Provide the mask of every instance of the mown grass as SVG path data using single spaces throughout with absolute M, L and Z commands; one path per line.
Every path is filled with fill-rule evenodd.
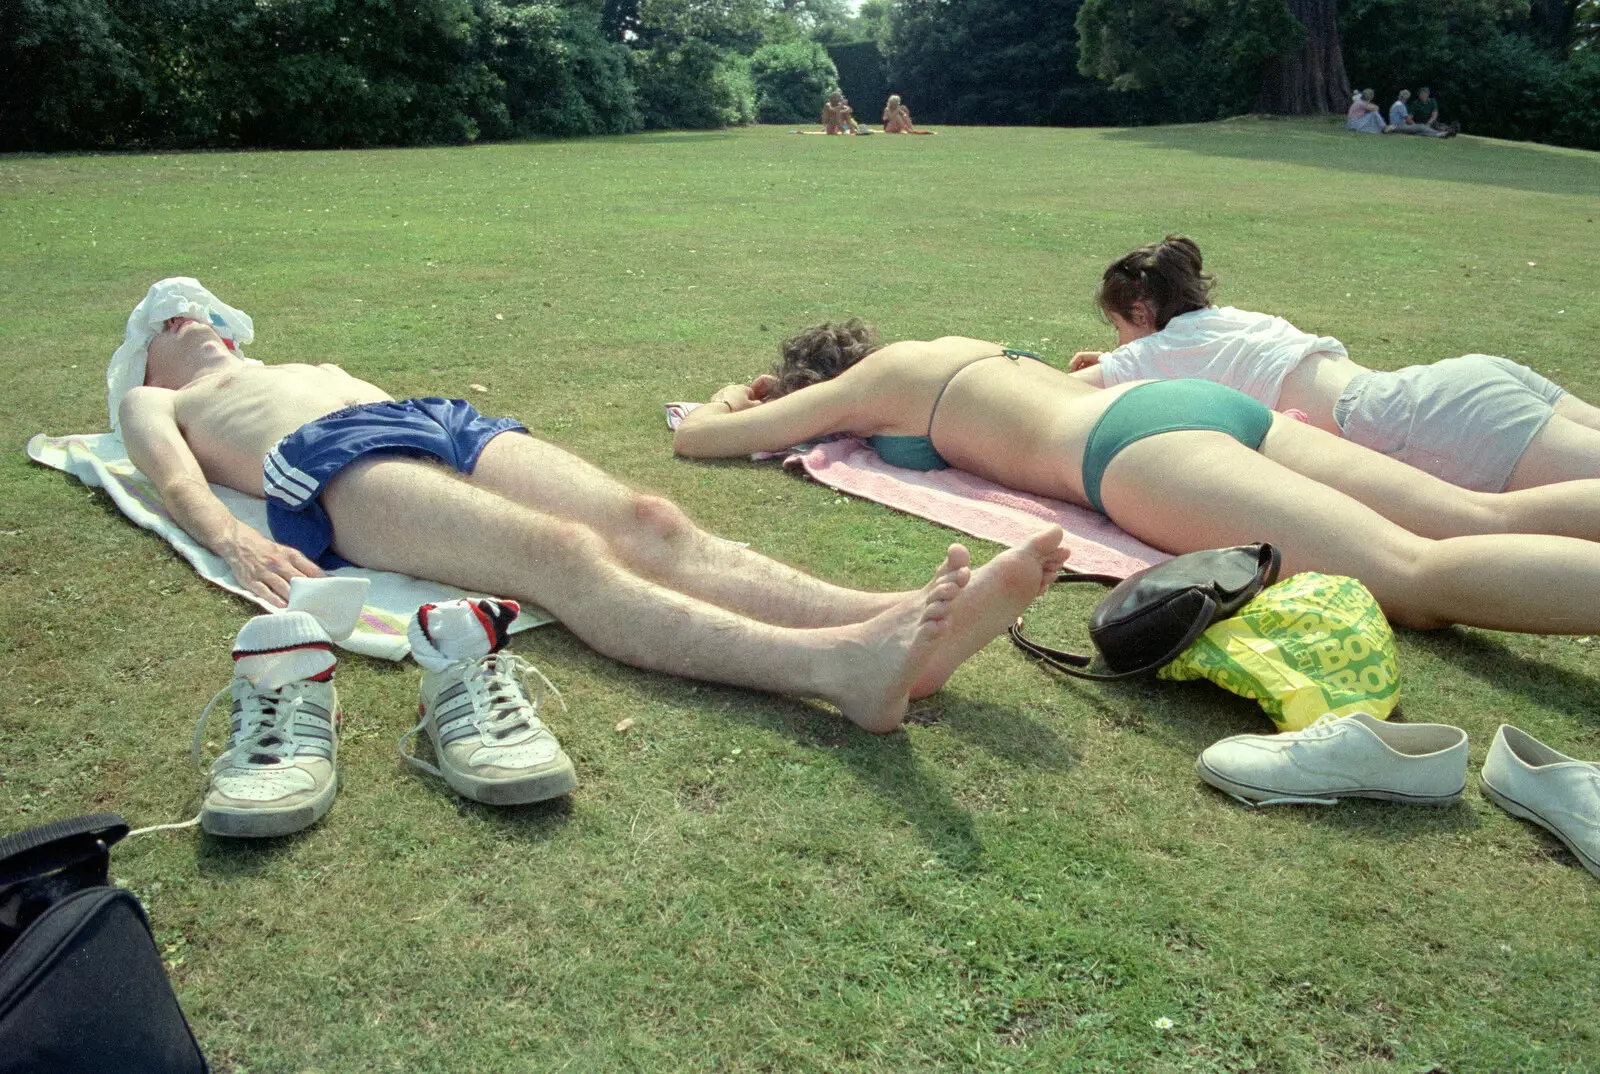
M 394 743 L 414 712 L 415 669 L 348 657 L 339 671 L 346 721 L 340 799 L 322 824 L 290 840 L 240 845 L 184 833 L 147 836 L 117 851 L 115 871 L 145 898 L 188 1015 L 220 1071 L 1583 1070 L 1600 1064 L 1597 884 L 1553 841 L 1477 797 L 1440 811 L 1354 803 L 1332 810 L 1247 811 L 1196 783 L 1193 756 L 1222 734 L 1268 727 L 1257 709 L 1204 685 L 1072 683 L 1047 675 L 998 642 L 960 671 L 903 735 L 869 738 L 819 706 L 640 673 L 599 658 L 556 627 L 516 643 L 560 684 L 573 709 L 555 723 L 584 780 L 570 801 L 513 810 L 483 808 L 396 764 Z M 952 129 L 933 139 L 796 139 L 780 129 L 414 151 L 0 158 L 0 444 L 0 827 L 113 808 L 138 825 L 192 815 L 204 786 L 186 758 L 192 720 L 229 674 L 228 643 L 250 608 L 197 580 L 160 542 L 124 522 L 104 496 L 25 460 L 27 435 L 104 429 L 102 370 L 131 306 L 154 278 L 190 273 L 256 318 L 262 360 L 333 360 L 397 393 L 465 394 L 643 486 L 672 496 L 708 527 L 829 578 L 871 588 L 919 584 L 951 535 L 754 463 L 691 464 L 671 457 L 659 406 L 761 371 L 782 334 L 820 318 L 860 314 L 892 336 L 980 335 L 1064 358 L 1110 339 L 1089 298 L 1106 261 L 1170 230 L 1196 235 L 1222 282 L 1219 300 L 1280 313 L 1382 367 L 1476 351 L 1512 355 L 1597 398 L 1600 156 L 1519 144 L 1354 137 L 1330 124 L 1249 121 L 1138 131 Z M 1401 636 L 1405 718 L 1466 726 L 1476 767 L 1498 722 L 1512 721 L 1570 753 L 1600 757 L 1600 683 L 1592 641 L 1455 630 Z

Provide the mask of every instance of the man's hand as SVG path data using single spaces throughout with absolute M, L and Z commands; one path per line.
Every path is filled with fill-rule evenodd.
M 1078 351 L 1069 362 L 1068 372 L 1075 372 L 1099 364 L 1103 352 L 1091 351 Z
M 238 522 L 218 553 L 227 563 L 237 581 L 249 591 L 267 600 L 277 607 L 287 607 L 291 579 L 298 577 L 323 577 L 325 573 L 298 550 L 269 540 L 247 525 Z

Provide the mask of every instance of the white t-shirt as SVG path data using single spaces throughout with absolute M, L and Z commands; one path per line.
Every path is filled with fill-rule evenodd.
M 1209 380 L 1235 388 L 1271 407 L 1275 407 L 1285 378 L 1307 357 L 1318 353 L 1347 356 L 1346 348 L 1336 338 L 1311 336 L 1279 317 L 1226 307 L 1213 307 L 1176 316 L 1160 331 L 1102 355 L 1099 364 L 1106 387 L 1135 380 L 1191 378 Z

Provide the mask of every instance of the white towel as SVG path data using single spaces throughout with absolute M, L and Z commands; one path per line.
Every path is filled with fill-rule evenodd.
M 152 483 L 129 462 L 122 439 L 115 434 L 92 434 L 55 437 L 38 434 L 27 443 L 28 456 L 39 463 L 72 474 L 88 486 L 104 488 L 122 512 L 135 523 L 162 536 L 202 577 L 271 611 L 281 611 L 246 590 L 234 578 L 224 560 L 200 546 L 176 524 L 162 504 Z M 332 574 L 370 579 L 371 583 L 355 630 L 345 639 L 334 638 L 342 647 L 364 655 L 399 661 L 410 652 L 406 627 L 418 608 L 425 603 L 440 603 L 472 594 L 445 585 L 419 580 L 403 574 L 344 567 Z M 268 536 L 265 502 L 214 484 L 210 488 L 238 519 Z M 536 605 L 521 603 L 521 613 L 509 628 L 513 633 L 555 621 L 552 616 Z

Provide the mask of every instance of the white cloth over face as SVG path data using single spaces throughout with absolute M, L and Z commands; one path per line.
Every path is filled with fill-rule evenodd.
M 107 371 L 108 405 L 111 427 L 120 434 L 119 409 L 122 398 L 132 389 L 144 383 L 149 345 L 168 319 L 183 316 L 210 325 L 223 338 L 238 347 L 253 342 L 253 322 L 248 315 L 220 301 L 194 278 L 176 277 L 156 282 L 129 315 L 124 342 L 114 353 Z
M 1312 354 L 1348 355 L 1344 345 L 1332 337 L 1318 337 L 1302 331 L 1282 318 L 1228 307 L 1214 307 L 1173 316 L 1164 329 L 1103 354 L 1099 364 L 1105 386 L 1146 379 L 1206 379 L 1234 388 L 1275 409 L 1285 378 Z

